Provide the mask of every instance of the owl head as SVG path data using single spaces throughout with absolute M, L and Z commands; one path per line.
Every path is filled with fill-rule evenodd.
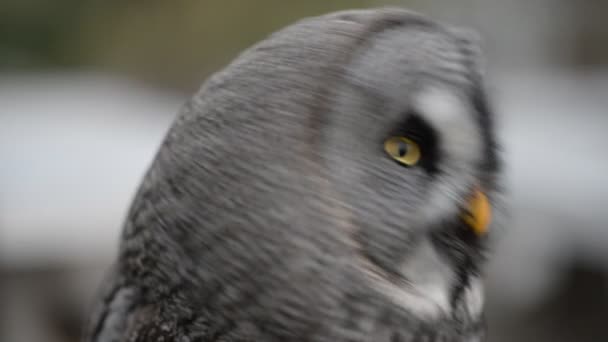
M 493 125 L 493 114 L 487 102 L 480 67 L 480 55 L 474 34 L 458 29 L 447 28 L 414 15 L 401 12 L 386 12 L 383 20 L 376 22 L 378 26 L 351 57 L 339 83 L 333 89 L 334 96 L 322 130 L 326 140 L 321 152 L 328 167 L 330 183 L 342 197 L 356 244 L 374 271 L 403 281 L 433 299 L 436 304 L 448 311 L 468 289 L 477 291 L 479 271 L 483 262 L 488 238 L 495 229 L 492 225 L 492 216 L 497 210 L 500 165 Z
M 205 82 L 198 93 L 185 105 L 166 138 L 134 202 L 125 227 L 118 270 L 151 303 L 169 303 L 191 317 L 205 317 L 209 325 L 241 324 L 255 340 L 310 341 L 408 341 L 428 335 L 430 341 L 468 341 L 478 337 L 482 302 L 480 271 L 487 242 L 494 229 L 500 165 L 496 147 L 492 116 L 484 89 L 476 40 L 471 34 L 436 23 L 424 17 L 399 8 L 340 12 L 301 21 L 278 32 L 241 54 L 236 60 Z

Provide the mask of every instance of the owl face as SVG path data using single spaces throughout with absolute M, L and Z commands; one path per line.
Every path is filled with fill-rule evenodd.
M 393 290 L 400 293 L 401 281 L 436 305 L 414 305 L 427 313 L 450 312 L 457 301 L 479 306 L 478 296 L 464 298 L 477 291 L 479 266 L 482 262 L 484 248 L 491 230 L 492 201 L 495 195 L 497 174 L 499 169 L 491 123 L 492 119 L 478 75 L 476 56 L 469 42 L 457 33 L 440 28 L 415 26 L 397 28 L 379 33 L 351 63 L 343 85 L 336 90 L 337 99 L 327 131 L 332 182 L 338 186 L 356 234 L 356 240 L 368 268 L 388 279 L 397 279 Z

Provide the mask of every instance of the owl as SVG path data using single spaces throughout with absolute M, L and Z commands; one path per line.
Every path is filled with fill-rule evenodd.
M 225 342 L 339 342 L 480 341 L 484 339 L 482 270 L 490 237 L 496 228 L 496 205 L 500 192 L 500 162 L 491 113 L 483 83 L 477 39 L 463 30 L 444 26 L 422 15 L 393 7 L 339 12 L 301 20 L 248 49 L 224 69 L 211 76 L 192 99 L 185 104 L 161 146 L 136 195 L 123 230 L 119 253 L 92 316 L 85 341 L 92 342 L 194 341 Z

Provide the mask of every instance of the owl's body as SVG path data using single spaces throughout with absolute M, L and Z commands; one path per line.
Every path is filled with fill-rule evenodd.
M 482 187 L 491 201 L 495 193 L 498 168 L 490 114 L 487 109 L 478 69 L 476 45 L 462 34 L 400 9 L 343 12 L 304 20 L 277 33 L 247 51 L 224 70 L 212 76 L 184 108 L 166 138 L 137 195 L 125 225 L 119 257 L 88 331 L 87 342 L 131 341 L 227 342 L 316 341 L 339 342 L 480 341 L 483 334 L 481 320 L 482 295 L 478 271 L 486 238 L 473 234 L 461 218 L 463 204 L 475 187 Z M 410 167 L 394 162 L 382 148 L 387 137 L 406 135 L 417 141 L 423 156 L 418 164 Z

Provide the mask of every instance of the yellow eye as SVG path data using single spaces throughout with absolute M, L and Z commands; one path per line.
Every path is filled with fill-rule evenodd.
M 384 146 L 385 151 L 395 160 L 402 164 L 409 166 L 413 166 L 420 160 L 421 154 L 419 146 L 413 141 L 407 138 L 403 137 L 392 137 L 385 141 Z

